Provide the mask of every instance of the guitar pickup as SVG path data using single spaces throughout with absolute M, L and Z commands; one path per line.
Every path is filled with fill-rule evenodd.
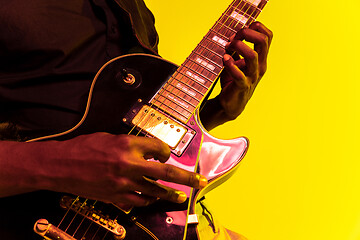
M 131 123 L 143 131 L 150 135 L 159 139 L 168 144 L 170 148 L 175 149 L 183 138 L 187 132 L 187 128 L 186 128 L 176 121 L 155 109 L 154 109 L 147 105 L 143 105 L 142 107 L 135 117 L 133 118 Z
M 174 154 L 178 156 L 181 156 L 196 134 L 195 130 L 157 109 L 155 109 L 150 106 L 141 104 L 141 101 L 133 106 L 131 110 L 126 114 L 125 118 L 123 118 L 123 122 L 128 125 L 134 127 L 134 125 L 137 131 L 138 131 L 136 135 L 140 132 L 144 135 L 157 138 L 168 144 Z

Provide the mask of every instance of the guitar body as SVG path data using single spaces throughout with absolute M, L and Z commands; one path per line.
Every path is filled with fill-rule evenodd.
M 208 186 L 200 191 L 191 188 L 164 182 L 160 183 L 186 192 L 188 199 L 184 204 L 177 204 L 160 201 L 148 207 L 140 208 L 135 208 L 126 213 L 110 204 L 95 203 L 93 210 L 83 210 L 84 200 L 73 201 L 68 208 L 60 207 L 61 194 L 42 191 L 0 200 L 3 205 L 7 202 L 18 203 L 20 207 L 16 210 L 1 210 L 0 223 L 0 238 L 5 239 L 40 239 L 42 238 L 31 231 L 36 220 L 40 218 L 46 219 L 51 223 L 57 226 L 65 214 L 64 219 L 59 227 L 70 235 L 74 235 L 74 239 L 114 239 L 112 232 L 103 227 L 114 220 L 126 230 L 126 239 L 171 239 L 175 240 L 194 239 L 197 231 L 197 222 L 188 223 L 188 219 L 193 219 L 196 212 L 196 203 L 203 195 L 223 182 L 231 176 L 246 152 L 248 144 L 247 139 L 242 137 L 230 140 L 223 140 L 212 137 L 202 126 L 196 110 L 187 123 L 180 123 L 188 130 L 183 138 L 187 140 L 187 145 L 181 149 L 181 153 L 174 149 L 167 163 L 190 171 L 197 172 L 205 176 L 209 182 Z M 69 139 L 79 135 L 97 132 L 108 132 L 114 134 L 138 134 L 139 129 L 129 131 L 134 128 L 129 122 L 142 106 L 148 105 L 152 98 L 169 78 L 177 68 L 177 66 L 160 58 L 148 55 L 139 54 L 120 57 L 110 61 L 101 68 L 93 81 L 85 113 L 83 117 L 75 127 L 65 132 L 32 140 L 37 141 L 50 139 L 61 140 Z M 136 79 L 132 84 L 125 83 L 121 73 L 123 68 Z M 17 230 L 19 226 L 12 222 L 21 220 L 21 233 Z M 106 220 L 99 224 L 95 217 Z M 93 204 L 90 200 L 86 200 L 88 206 Z M 75 209 L 75 205 L 81 206 Z

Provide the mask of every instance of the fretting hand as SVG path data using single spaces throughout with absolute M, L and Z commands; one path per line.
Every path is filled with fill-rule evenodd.
M 272 32 L 260 22 L 255 22 L 248 28 L 243 28 L 235 35 L 231 39 L 226 48 L 227 51 L 233 53 L 232 56 L 228 54 L 224 55 L 224 69 L 220 80 L 222 89 L 219 95 L 214 99 L 209 100 L 201 113 L 201 118 L 205 127 L 209 130 L 223 123 L 237 118 L 241 114 L 260 80 L 265 73 L 267 68 L 267 58 L 270 46 L 273 36 Z M 254 44 L 254 48 L 249 47 L 243 40 Z

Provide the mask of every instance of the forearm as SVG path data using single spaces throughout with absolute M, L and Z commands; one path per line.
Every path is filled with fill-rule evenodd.
M 2 141 L 0 143 L 0 197 L 3 197 L 27 192 L 31 191 L 36 190 L 36 182 L 38 181 L 35 176 L 36 172 L 36 168 L 35 155 L 34 149 L 29 148 L 29 145 L 34 145 L 20 142 Z
M 30 143 L 7 141 L 0 141 L 0 197 L 4 197 L 42 189 L 54 190 L 56 183 L 55 185 L 54 177 L 59 174 L 59 161 L 55 162 L 53 158 L 58 157 L 61 151 L 58 151 L 57 142 L 53 141 L 47 142 L 40 142 Z

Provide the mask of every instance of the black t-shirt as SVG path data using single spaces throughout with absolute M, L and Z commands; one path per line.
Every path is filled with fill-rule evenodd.
M 142 0 L 0 0 L 0 122 L 11 122 L 18 125 L 22 129 L 27 129 L 34 131 L 53 129 L 60 130 L 67 129 L 75 124 L 82 116 L 90 85 L 93 78 L 101 66 L 112 58 L 120 55 L 137 52 L 143 52 L 156 54 L 157 46 L 157 36 L 152 15 Z M 36 220 L 41 217 L 39 209 L 51 216 L 52 206 L 58 204 L 59 199 L 57 193 L 40 191 L 32 193 L 0 199 L 0 239 L 8 240 L 21 239 L 40 239 L 33 231 L 33 226 Z
M 36 131 L 54 129 L 61 131 L 67 129 L 75 124 L 83 113 L 91 81 L 100 67 L 110 59 L 120 55 L 136 52 L 142 52 L 155 53 L 157 40 L 153 17 L 142 1 L 86 0 L 34 0 L 30 1 L 18 0 L 6 1 L 2 0 L 0 6 L 0 122 L 11 122 L 18 125 L 21 129 Z M 144 22 L 142 26 L 139 22 Z

